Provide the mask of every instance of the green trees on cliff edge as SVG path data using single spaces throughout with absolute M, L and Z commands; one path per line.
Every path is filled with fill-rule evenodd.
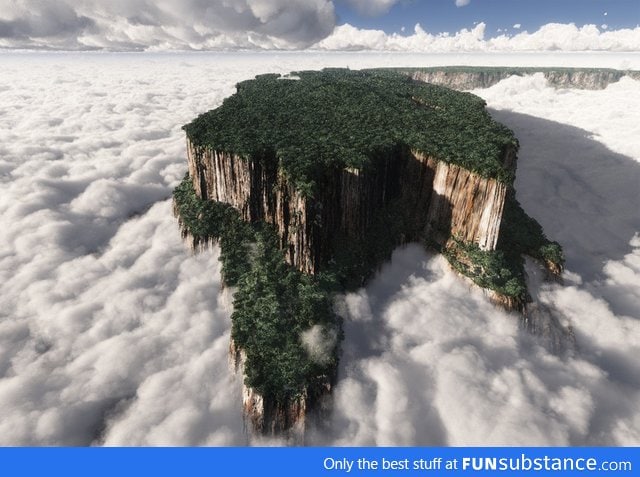
M 188 175 L 174 191 L 174 205 L 184 236 L 189 235 L 198 243 L 219 242 L 221 250 L 222 277 L 226 285 L 236 287 L 232 320 L 232 337 L 236 345 L 246 353 L 245 372 L 246 384 L 261 394 L 283 404 L 296 398 L 315 385 L 321 386 L 331 382 L 337 367 L 340 324 L 332 309 L 332 293 L 335 287 L 328 276 L 311 277 L 303 274 L 285 263 L 283 252 L 279 249 L 275 232 L 267 224 L 248 224 L 242 220 L 239 213 L 229 205 L 198 199 Z M 329 338 L 323 341 L 326 349 L 321 350 L 323 356 L 318 356 L 306 349 L 302 339 L 303 334 L 316 326 Z

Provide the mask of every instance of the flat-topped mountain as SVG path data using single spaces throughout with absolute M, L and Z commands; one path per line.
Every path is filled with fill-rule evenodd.
M 225 282 L 235 287 L 231 356 L 245 375 L 244 410 L 254 432 L 303 436 L 305 415 L 326 412 L 328 395 L 336 378 L 341 326 L 332 309 L 332 294 L 362 285 L 399 244 L 416 241 L 443 252 L 454 268 L 491 292 L 494 299 L 509 308 L 523 310 L 528 299 L 523 264 L 523 253 L 540 259 L 553 274 L 561 271 L 563 260 L 559 245 L 546 239 L 540 225 L 526 215 L 516 200 L 513 188 L 518 142 L 510 130 L 490 117 L 481 98 L 419 81 L 402 72 L 327 70 L 319 72 L 299 72 L 289 76 L 265 75 L 237 84 L 237 93 L 186 126 L 189 174 L 175 192 L 175 210 L 185 235 L 196 247 L 219 241 Z

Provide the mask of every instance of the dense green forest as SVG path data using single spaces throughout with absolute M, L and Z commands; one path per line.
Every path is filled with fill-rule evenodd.
M 518 144 L 512 132 L 492 119 L 486 110 L 484 101 L 476 96 L 412 80 L 406 75 L 386 70 L 356 71 L 341 69 L 329 69 L 319 72 L 313 71 L 294 73 L 301 80 L 285 79 L 276 74 L 265 75 L 237 84 L 237 93 L 226 99 L 220 107 L 201 115 L 185 127 L 188 136 L 194 145 L 235 153 L 245 157 L 270 157 L 278 161 L 278 166 L 301 191 L 312 194 L 319 178 L 328 167 L 367 168 L 376 154 L 402 145 L 442 160 L 460 165 L 485 177 L 493 177 L 509 184 L 513 179 L 513 172 L 502 165 L 502 158 L 505 147 Z
M 232 316 L 232 336 L 236 345 L 246 352 L 245 383 L 262 395 L 281 403 L 294 399 L 316 384 L 320 386 L 331 382 L 337 367 L 337 347 L 340 341 L 340 324 L 332 309 L 332 296 L 335 286 L 328 274 L 315 277 L 302 274 L 285 262 L 283 252 L 279 249 L 275 231 L 267 224 L 248 224 L 242 220 L 239 213 L 229 205 L 198 199 L 188 175 L 174 191 L 174 204 L 184 235 L 188 234 L 198 242 L 219 241 L 221 250 L 222 276 L 225 284 L 237 287 L 234 297 L 234 310 Z M 320 334 L 315 338 L 326 345 L 321 356 L 315 355 L 305 348 L 300 336 L 317 326 Z

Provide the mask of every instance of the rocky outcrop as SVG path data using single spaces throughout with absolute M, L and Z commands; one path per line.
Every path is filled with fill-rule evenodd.
M 532 300 L 528 303 L 522 311 L 520 322 L 522 327 L 532 334 L 538 337 L 543 345 L 550 351 L 559 355 L 570 355 L 577 350 L 577 343 L 574 331 L 571 325 L 563 322 L 561 314 L 552 303 L 540 298 L 541 291 L 549 279 L 549 271 L 546 265 L 527 257 L 525 261 L 525 265 L 528 289 L 532 296 Z
M 511 76 L 521 76 L 530 75 L 538 72 L 543 74 L 551 86 L 562 88 L 572 88 L 596 90 L 602 89 L 626 76 L 636 79 L 640 79 L 640 72 L 603 69 L 586 69 L 512 68 L 489 67 L 485 68 L 472 68 L 442 67 L 407 71 L 413 79 L 443 86 L 458 90 L 470 90 L 480 88 L 488 88 Z
M 497 243 L 507 187 L 494 179 L 486 179 L 458 166 L 434 161 L 432 165 L 434 171 L 433 191 L 427 219 L 427 234 L 432 236 L 436 241 L 443 242 L 451 235 L 464 242 L 472 242 L 478 244 L 482 250 L 494 250 Z
M 349 239 L 360 239 L 380 210 L 393 201 L 400 200 L 409 208 L 414 222 L 431 239 L 442 244 L 452 235 L 463 241 L 476 243 L 484 250 L 494 250 L 497 242 L 507 186 L 494 179 L 488 179 L 461 167 L 428 157 L 416 151 L 399 150 L 394 154 L 375 158 L 375 166 L 365 170 L 350 169 L 328 170 L 314 197 L 306 197 L 287 181 L 286 177 L 271 164 L 277 164 L 277 160 L 247 159 L 225 152 L 195 147 L 188 141 L 189 172 L 198 197 L 231 204 L 247 222 L 264 221 L 274 225 L 288 262 L 303 272 L 314 274 L 321 270 L 324 263 L 331 258 L 333 240 L 338 233 Z M 515 167 L 515 150 L 510 148 L 505 151 L 503 161 L 507 167 Z M 425 237 L 407 237 L 409 241 Z
M 307 423 L 306 415 L 307 411 L 307 399 L 306 395 L 301 396 L 283 403 L 264 397 L 251 388 L 243 385 L 243 413 L 251 439 L 258 440 L 262 437 L 271 437 L 284 438 L 289 444 L 298 445 L 304 445 L 305 428 Z
M 260 444 L 262 437 L 284 439 L 289 445 L 305 445 L 305 432 L 309 416 L 323 418 L 323 413 L 327 407 L 326 403 L 330 398 L 331 386 L 328 382 L 320 384 L 314 389 L 306 389 L 302 395 L 284 402 L 280 402 L 264 396 L 243 382 L 242 389 L 242 404 L 245 427 L 250 441 Z M 243 378 L 246 359 L 246 353 L 231 340 L 229 350 L 229 361 L 235 373 Z

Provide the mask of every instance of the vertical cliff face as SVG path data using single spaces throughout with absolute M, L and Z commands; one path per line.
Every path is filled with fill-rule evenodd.
M 507 186 L 493 179 L 484 178 L 459 166 L 440 161 L 415 151 L 401 150 L 374 158 L 373 167 L 363 170 L 347 168 L 328 170 L 314 197 L 305 197 L 291 185 L 283 174 L 265 167 L 260 159 L 247 159 L 234 155 L 205 148 L 198 148 L 188 142 L 189 170 L 194 189 L 200 198 L 226 203 L 238 210 L 245 221 L 264 221 L 274 226 L 287 261 L 304 273 L 314 274 L 321 270 L 333 254 L 334 238 L 338 233 L 350 240 L 361 240 L 380 211 L 393 201 L 400 202 L 421 235 L 405 238 L 409 240 L 429 239 L 445 246 L 450 236 L 462 241 L 476 244 L 483 250 L 494 250 L 497 243 Z M 243 385 L 243 411 L 250 437 L 277 436 L 295 444 L 303 443 L 308 412 L 317 412 L 320 403 L 330 394 L 331 380 L 321 380 L 298 396 L 282 402 L 261 394 L 247 385 Z M 229 352 L 237 373 L 244 375 L 245 352 L 232 343 Z M 503 162 L 513 168 L 515 152 L 507 148 Z
M 523 76 L 539 72 L 543 74 L 551 86 L 562 88 L 573 88 L 595 90 L 604 89 L 610 84 L 619 81 L 624 75 L 636 79 L 640 78 L 640 72 L 599 69 L 594 70 L 590 69 L 514 68 L 487 67 L 483 68 L 448 67 L 409 71 L 410 76 L 414 79 L 423 82 L 445 86 L 457 90 L 469 90 L 479 88 L 488 88 L 511 76 Z
M 400 200 L 408 208 L 415 223 L 420 225 L 429 239 L 444 244 L 450 235 L 460 240 L 477 244 L 483 250 L 494 250 L 497 242 L 507 186 L 493 179 L 484 178 L 459 166 L 446 163 L 426 156 L 416 151 L 402 151 L 375 159 L 375 167 L 365 170 L 351 169 L 329 170 L 314 197 L 305 197 L 291 185 L 283 174 L 264 166 L 260 159 L 247 159 L 234 155 L 205 148 L 196 148 L 188 141 L 189 171 L 198 197 L 229 204 L 238 210 L 246 222 L 264 221 L 274 225 L 289 263 L 305 273 L 316 274 L 332 255 L 333 238 L 338 234 L 350 239 L 361 239 L 379 211 L 393 201 Z M 503 159 L 508 166 L 513 167 L 515 152 L 508 148 Z M 422 237 L 408 237 L 415 240 Z
M 411 77 L 415 80 L 433 84 L 437 84 L 459 90 L 466 90 L 478 88 L 486 88 L 494 85 L 509 76 L 501 72 L 490 73 L 484 72 L 470 73 L 472 72 L 450 72 L 445 70 L 443 71 L 416 71 L 411 73 Z
M 249 439 L 259 444 L 262 437 L 284 439 L 288 444 L 299 445 L 304 445 L 307 422 L 310 415 L 321 417 L 325 402 L 331 393 L 331 386 L 328 382 L 317 386 L 313 389 L 308 389 L 301 395 L 283 402 L 272 399 L 268 396 L 264 396 L 251 387 L 243 383 L 242 390 L 242 403 L 243 415 Z M 241 349 L 231 339 L 229 351 L 229 362 L 237 375 L 244 376 L 246 357 L 245 351 Z
M 493 179 L 486 179 L 458 166 L 440 162 L 428 161 L 434 171 L 433 191 L 427 218 L 427 234 L 437 241 L 441 243 L 450 236 L 455 236 L 458 240 L 477 244 L 481 250 L 494 250 L 498 239 L 507 186 Z
M 230 153 L 195 147 L 187 138 L 189 171 L 197 195 L 201 198 L 229 204 L 240 212 L 244 220 L 249 222 L 264 221 L 276 226 L 282 247 L 285 251 L 288 262 L 306 273 L 314 273 L 316 268 L 314 236 L 311 232 L 313 220 L 307 199 L 289 183 L 281 172 L 265 165 L 266 161 L 258 159 L 246 159 Z

